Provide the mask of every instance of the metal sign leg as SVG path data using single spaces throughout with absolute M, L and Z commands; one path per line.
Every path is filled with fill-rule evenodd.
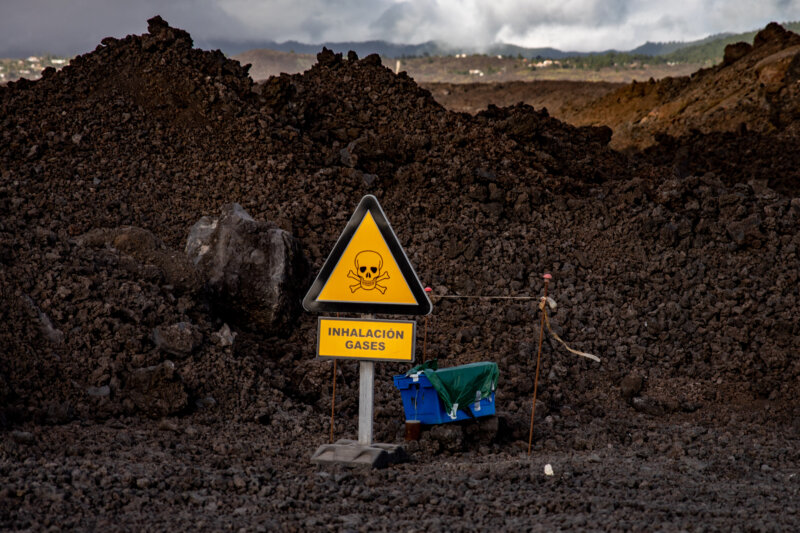
M 404 462 L 409 459 L 401 445 L 373 443 L 373 411 L 374 389 L 374 361 L 360 361 L 358 440 L 340 439 L 335 443 L 320 446 L 311 459 L 312 463 L 322 464 L 327 463 L 335 463 L 353 466 L 366 465 L 376 468 L 384 468 L 391 464 Z
M 358 443 L 367 446 L 372 444 L 373 426 L 374 375 L 374 361 L 360 361 L 360 370 L 359 401 L 358 430 Z

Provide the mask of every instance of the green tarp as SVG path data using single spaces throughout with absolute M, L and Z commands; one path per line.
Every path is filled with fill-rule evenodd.
M 414 367 L 405 374 L 408 375 L 422 372 L 431 383 L 442 401 L 449 416 L 454 418 L 459 408 L 471 414 L 467 409 L 468 405 L 487 397 L 496 389 L 499 375 L 497 364 L 492 362 L 481 362 L 442 369 L 438 369 L 438 363 L 435 359 Z

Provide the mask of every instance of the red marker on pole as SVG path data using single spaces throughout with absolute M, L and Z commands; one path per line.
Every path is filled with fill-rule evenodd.
M 540 326 L 540 333 L 538 345 L 537 364 L 536 363 L 535 379 L 532 403 L 532 408 L 530 424 L 528 455 L 530 456 L 531 452 L 535 406 L 537 391 L 540 366 L 541 352 L 543 338 L 544 320 L 544 310 L 542 310 L 542 314 Z M 548 285 L 552 277 L 548 272 L 543 275 L 544 283 L 544 295 L 543 299 L 546 303 L 548 289 Z
M 423 350 L 422 363 L 425 363 L 426 359 L 426 341 L 427 337 L 428 319 L 428 315 L 425 315 L 424 335 L 423 340 Z M 432 288 L 427 285 L 423 290 L 427 293 L 432 293 Z

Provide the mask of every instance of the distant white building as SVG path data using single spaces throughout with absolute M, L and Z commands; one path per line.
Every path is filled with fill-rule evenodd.
M 481 77 L 485 75 L 484 72 L 478 69 L 470 69 L 469 72 L 470 75 L 475 75 Z

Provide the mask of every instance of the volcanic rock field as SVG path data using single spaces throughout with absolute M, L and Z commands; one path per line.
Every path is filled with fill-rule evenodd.
M 528 105 L 490 106 L 474 115 L 448 111 L 410 78 L 382 66 L 378 56 L 344 57 L 323 49 L 310 71 L 252 82 L 246 67 L 216 51 L 194 49 L 190 35 L 155 17 L 144 35 L 104 39 L 97 49 L 34 82 L 23 80 L 0 87 L 0 523 L 5 530 L 500 531 L 606 530 L 787 531 L 800 529 L 800 281 L 800 187 L 797 115 L 800 104 L 800 37 L 771 24 L 751 44 L 729 46 L 724 63 L 688 77 L 622 87 L 584 105 L 574 127 Z M 404 443 L 411 461 L 380 470 L 311 465 L 310 455 L 330 438 L 332 363 L 315 358 L 317 317 L 298 305 L 359 201 L 366 194 L 376 195 L 423 284 L 432 288 L 425 351 L 443 367 L 488 360 L 498 363 L 497 418 L 425 428 L 420 440 Z M 375 364 L 375 442 L 403 444 L 405 416 L 391 377 L 409 369 L 399 362 Z M 545 334 L 531 456 L 527 446 L 540 316 L 538 306 L 545 271 L 551 273 L 552 328 L 575 349 L 599 355 L 601 363 L 574 356 Z M 335 437 L 355 438 L 358 412 L 358 364 L 337 364 Z M 209 237 L 246 252 L 221 264 L 201 260 L 197 238 L 229 222 L 235 229 Z M 261 262 L 285 267 L 275 299 L 264 278 L 248 281 Z

